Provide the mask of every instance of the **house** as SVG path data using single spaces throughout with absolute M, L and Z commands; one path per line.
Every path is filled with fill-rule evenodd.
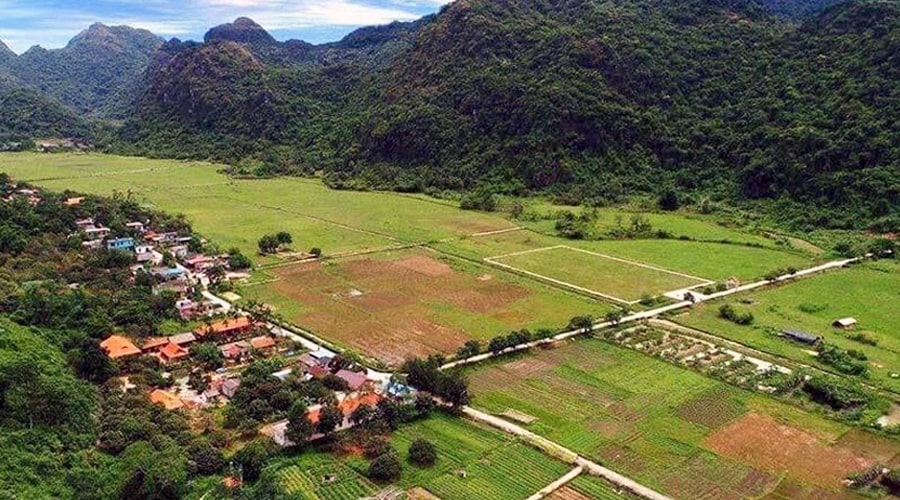
M 199 337 L 204 337 L 208 335 L 223 336 L 233 336 L 248 332 L 254 326 L 252 320 L 246 316 L 239 316 L 236 318 L 223 320 L 212 324 L 208 326 L 204 325 L 197 327 L 193 332 Z
M 318 350 L 307 353 L 301 356 L 299 360 L 303 365 L 310 368 L 314 366 L 325 367 L 327 368 L 334 357 L 334 354 L 329 351 L 322 349 L 318 349 Z
M 243 341 L 239 341 L 221 346 L 219 348 L 225 358 L 232 361 L 238 360 L 250 351 L 249 343 Z
M 172 246 L 168 248 L 169 253 L 178 259 L 183 259 L 187 257 L 189 250 L 187 246 L 183 245 L 175 245 L 177 246 Z
M 87 249 L 98 250 L 103 247 L 103 239 L 93 239 L 95 240 L 90 240 L 82 242 L 82 246 Z
M 99 226 L 101 227 L 92 227 L 84 228 L 83 230 L 87 236 L 94 239 L 103 238 L 107 237 L 111 231 L 108 227 Z
M 137 232 L 142 233 L 146 232 L 144 224 L 140 222 L 129 222 L 125 224 L 126 228 Z
M 174 267 L 165 267 L 167 266 L 154 267 L 150 269 L 150 274 L 166 281 L 175 279 L 186 275 L 188 270 L 178 264 Z
M 339 407 L 347 419 L 361 406 L 369 406 L 374 407 L 380 402 L 382 398 L 380 395 L 373 393 L 350 395 L 340 402 Z
M 819 343 L 822 339 L 822 337 L 808 333 L 800 331 L 794 330 L 782 330 L 782 336 L 791 340 L 811 345 L 815 345 Z
M 100 343 L 101 348 L 106 351 L 109 357 L 113 359 L 118 359 L 135 356 L 142 354 L 142 351 L 137 347 L 128 339 L 124 337 L 116 335 L 112 335 Z
M 354 392 L 359 390 L 369 381 L 364 373 L 353 372 L 343 369 L 338 371 L 335 375 L 348 383 L 350 390 Z
M 121 238 L 115 238 L 107 241 L 106 243 L 107 249 L 111 250 L 115 250 L 132 251 L 135 247 L 135 243 L 132 237 L 123 237 Z
M 396 380 L 391 379 L 386 381 L 383 387 L 383 392 L 390 397 L 396 399 L 405 400 L 411 397 L 415 394 L 415 389 Z
M 273 377 L 283 382 L 293 373 L 293 369 L 287 368 L 273 373 L 272 374 Z
M 272 337 L 268 336 L 259 336 L 261 337 L 256 337 L 250 340 L 250 344 L 253 349 L 261 351 L 273 349 L 276 345 L 276 342 Z
M 856 319 L 851 317 L 843 318 L 834 321 L 833 326 L 837 328 L 845 329 L 845 330 L 854 328 L 858 323 Z
M 174 363 L 183 360 L 189 356 L 188 350 L 172 342 L 168 342 L 159 352 L 158 354 L 161 361 L 166 364 Z
M 240 386 L 240 380 L 236 378 L 231 378 L 224 381 L 221 385 L 219 390 L 222 395 L 230 399 L 233 398 L 236 392 Z
M 81 204 L 85 199 L 84 197 L 70 197 L 63 202 L 64 205 L 69 206 L 76 206 Z
M 85 229 L 90 228 L 95 226 L 95 222 L 93 218 L 87 218 L 81 219 L 75 221 L 76 226 L 80 229 Z
M 150 399 L 153 404 L 158 404 L 163 406 L 168 410 L 176 410 L 184 407 L 184 403 L 177 397 L 167 392 L 160 389 L 156 389 L 150 393 Z
M 184 346 L 192 343 L 197 340 L 196 336 L 190 332 L 183 333 L 169 337 L 169 342 L 173 343 L 179 346 Z
M 134 247 L 137 262 L 144 263 L 149 262 L 158 266 L 162 261 L 162 255 L 155 251 L 153 246 L 149 245 L 138 245 Z
M 153 337 L 148 339 L 142 344 L 141 348 L 143 352 L 151 352 L 156 351 L 163 347 L 169 343 L 169 339 L 165 337 Z
M 185 259 L 184 263 L 189 267 L 195 271 L 201 271 L 207 269 L 215 264 L 215 259 L 211 257 L 205 255 L 199 254 L 186 259 Z

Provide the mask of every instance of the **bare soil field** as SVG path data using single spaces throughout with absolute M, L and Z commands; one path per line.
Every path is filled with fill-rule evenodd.
M 779 423 L 773 418 L 755 413 L 749 413 L 740 419 L 708 436 L 705 446 L 718 453 L 748 463 L 756 467 L 776 473 L 787 473 L 791 476 L 811 483 L 839 486 L 843 478 L 849 474 L 864 470 L 878 462 L 877 457 L 865 451 L 840 444 L 830 445 L 821 441 L 814 435 L 804 430 Z
M 384 257 L 369 257 L 338 261 L 306 263 L 272 269 L 279 280 L 269 285 L 286 299 L 300 305 L 300 312 L 290 320 L 326 338 L 392 364 L 397 364 L 409 357 L 426 355 L 438 352 L 452 353 L 466 341 L 478 336 L 440 318 L 435 311 L 451 316 L 483 315 L 495 321 L 499 318 L 522 319 L 523 311 L 509 308 L 532 294 L 530 289 L 501 279 L 481 280 L 477 274 L 457 270 L 430 254 L 414 252 L 400 252 Z

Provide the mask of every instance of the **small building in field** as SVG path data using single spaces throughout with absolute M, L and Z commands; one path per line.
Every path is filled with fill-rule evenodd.
M 250 347 L 248 343 L 243 341 L 240 341 L 220 346 L 219 348 L 224 358 L 229 361 L 234 362 L 240 361 L 250 351 Z
M 857 319 L 850 317 L 838 319 L 833 322 L 834 327 L 846 330 L 854 328 L 858 323 Z
M 129 222 L 125 224 L 126 227 L 131 230 L 144 234 L 146 231 L 144 224 L 141 222 L 134 221 L 136 222 Z
M 817 345 L 822 341 L 822 337 L 820 336 L 797 330 L 782 330 L 782 336 L 790 340 L 810 345 Z
M 107 353 L 110 358 L 114 359 L 118 359 L 137 356 L 143 352 L 128 339 L 124 337 L 116 335 L 112 335 L 100 343 L 101 348 Z
M 66 206 L 75 206 L 79 205 L 84 202 L 85 198 L 83 197 L 71 197 L 67 199 L 62 203 Z

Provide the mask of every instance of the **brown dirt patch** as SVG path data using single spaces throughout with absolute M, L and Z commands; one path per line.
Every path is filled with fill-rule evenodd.
M 621 472 L 634 475 L 639 474 L 646 470 L 648 464 L 645 458 L 641 455 L 627 448 L 614 444 L 610 444 L 601 447 L 597 454 L 603 462 L 600 463 L 606 463 L 611 464 Z
M 564 486 L 551 494 L 548 498 L 552 500 L 590 500 L 592 498 L 568 486 Z
M 420 255 L 414 255 L 392 262 L 397 266 L 414 271 L 418 273 L 433 277 L 449 275 L 453 272 L 452 268 L 447 264 L 426 256 Z
M 677 411 L 679 417 L 689 422 L 701 425 L 709 429 L 716 429 L 730 422 L 745 413 L 745 408 L 740 402 L 730 397 L 729 390 L 715 389 L 686 402 L 679 407 Z
M 887 463 L 900 454 L 900 443 L 894 440 L 885 438 L 861 429 L 851 429 L 837 440 L 837 445 L 870 455 L 882 463 Z
M 613 439 L 623 435 L 627 431 L 631 429 L 631 426 L 623 422 L 615 420 L 593 420 L 588 423 L 587 427 L 605 438 Z
M 486 313 L 503 308 L 518 300 L 531 295 L 527 289 L 511 284 L 499 282 L 470 282 L 447 290 L 441 294 L 442 298 L 461 308 L 474 313 Z
M 706 439 L 705 446 L 716 453 L 744 462 L 754 467 L 778 473 L 785 473 L 804 482 L 839 487 L 843 478 L 850 473 L 865 469 L 873 465 L 876 461 L 869 456 L 845 447 L 827 445 L 812 434 L 803 430 L 782 424 L 770 417 L 754 413 L 750 413 L 740 419 L 716 431 Z
M 415 298 L 400 293 L 387 291 L 388 292 L 380 292 L 364 293 L 360 296 L 348 298 L 348 303 L 358 308 L 365 309 L 375 313 L 389 309 L 398 307 L 415 305 L 416 301 Z
M 407 498 L 410 500 L 442 500 L 437 496 L 421 487 L 416 487 L 407 491 Z

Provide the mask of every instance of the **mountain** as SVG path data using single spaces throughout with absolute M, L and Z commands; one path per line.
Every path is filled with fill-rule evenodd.
M 135 96 L 139 91 L 137 85 L 154 52 L 163 41 L 148 31 L 122 26 L 111 27 L 96 23 L 73 38 L 65 48 L 54 50 L 33 47 L 21 55 L 4 61 L 0 55 L 0 65 L 16 78 L 17 83 L 41 92 L 80 113 L 96 117 L 123 118 L 129 114 Z
M 204 41 L 207 43 L 218 41 L 229 41 L 254 47 L 260 47 L 275 46 L 279 43 L 267 31 L 251 19 L 245 17 L 241 17 L 236 19 L 233 23 L 229 23 L 215 27 L 209 30 L 204 37 Z
M 0 141 L 28 139 L 38 137 L 65 137 L 85 139 L 93 136 L 92 127 L 85 120 L 69 109 L 57 102 L 31 89 L 22 88 L 0 92 Z
M 847 0 L 806 0 L 802 1 L 794 0 L 762 0 L 763 5 L 772 12 L 780 17 L 791 20 L 801 20 L 832 6 L 843 2 Z
M 10 49 L 8 47 L 1 39 L 0 41 L 0 64 L 3 64 L 16 57 L 16 54 Z

